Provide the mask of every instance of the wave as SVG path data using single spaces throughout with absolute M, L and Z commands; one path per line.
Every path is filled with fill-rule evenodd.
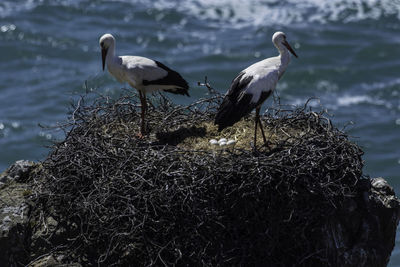
M 369 19 L 378 20 L 384 17 L 393 16 L 400 20 L 400 0 L 289 0 L 285 1 L 273 0 L 250 0 L 246 1 L 236 0 L 218 0 L 220 1 L 208 0 L 175 1 L 165 0 L 157 0 L 152 2 L 153 7 L 160 10 L 173 9 L 197 18 L 203 20 L 208 20 L 215 23 L 231 24 L 234 27 L 258 26 L 281 25 L 291 25 L 301 23 L 324 23 L 340 21 L 345 23 L 361 21 Z M 141 0 L 143 4 L 149 2 Z M 124 1 L 127 2 L 138 2 L 136 1 Z
M 345 95 L 337 97 L 335 105 L 336 103 L 338 107 L 342 107 L 360 104 L 364 103 L 375 104 L 377 103 L 377 100 L 375 100 L 369 96 L 365 95 Z M 379 101 L 380 103 L 384 101 Z
M 366 95 L 352 95 L 348 94 L 340 95 L 335 94 L 335 95 L 330 94 L 328 95 L 324 95 L 309 103 L 309 106 L 319 108 L 326 108 L 329 110 L 337 110 L 340 108 L 346 108 L 354 106 L 362 105 L 373 106 L 379 106 L 385 108 L 389 111 L 393 110 L 393 104 L 386 100 L 377 97 L 373 97 Z M 307 99 L 303 97 L 289 97 L 288 100 L 289 104 L 295 106 L 303 106 L 307 101 Z
M 40 6 L 71 6 L 78 7 L 82 5 L 88 6 L 86 5 L 92 2 L 94 5 L 96 1 L 78 0 L 73 1 L 69 0 L 2 0 L 0 3 L 0 18 L 3 18 L 11 16 L 17 13 L 29 11 L 34 9 Z
M 111 2 L 128 4 L 132 6 L 132 11 L 144 8 L 157 10 L 161 12 L 168 11 L 176 11 L 190 17 L 194 17 L 200 20 L 206 20 L 211 23 L 230 25 L 234 27 L 259 26 L 305 24 L 312 23 L 345 22 L 355 22 L 369 19 L 378 20 L 385 17 L 393 16 L 400 20 L 400 0 L 288 0 L 284 1 L 276 0 L 221 0 L 217 1 L 213 0 L 155 0 L 151 1 L 145 0 L 111 0 Z M 74 1 L 66 0 L 3 0 L 0 4 L 0 17 L 6 17 L 15 12 L 26 11 L 39 6 L 47 5 L 72 6 L 84 8 L 90 6 L 96 6 L 97 1 L 78 0 Z

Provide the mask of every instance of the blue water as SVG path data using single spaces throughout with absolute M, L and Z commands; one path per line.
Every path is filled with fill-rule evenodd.
M 191 85 L 191 98 L 175 97 L 177 103 L 186 103 L 202 96 L 206 93 L 205 89 L 195 85 L 207 75 L 213 86 L 224 92 L 233 77 L 241 70 L 254 62 L 278 54 L 271 42 L 271 35 L 278 30 L 284 31 L 300 58 L 292 60 L 287 71 L 278 86 L 277 91 L 282 104 L 301 105 L 311 96 L 319 97 L 320 102 L 313 105 L 326 107 L 332 115 L 335 125 L 341 127 L 351 122 L 347 129 L 353 139 L 364 149 L 365 173 L 373 177 L 381 176 L 387 179 L 400 195 L 400 0 L 246 0 L 190 0 L 184 1 L 174 0 L 116 0 L 112 1 L 88 0 L 0 0 L 0 172 L 17 159 L 43 160 L 49 151 L 46 145 L 58 135 L 43 129 L 38 124 L 56 126 L 66 119 L 70 103 L 76 96 L 85 92 L 85 81 L 92 90 L 111 95 L 118 95 L 122 86 L 101 69 L 101 58 L 98 40 L 103 33 L 110 32 L 117 38 L 117 53 L 147 56 L 161 61 L 180 72 Z M 400 238 L 391 258 L 390 266 L 400 266 Z M 265 106 L 273 104 L 270 99 Z

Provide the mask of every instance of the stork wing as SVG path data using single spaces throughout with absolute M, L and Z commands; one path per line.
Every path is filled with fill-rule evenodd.
M 269 69 L 260 69 L 250 66 L 250 67 L 241 72 L 233 81 L 221 105 L 218 110 L 215 120 L 215 124 L 218 124 L 220 130 L 232 125 L 238 121 L 244 116 L 248 114 L 256 107 L 262 104 L 270 95 L 275 87 L 278 80 L 279 79 L 278 72 L 275 68 Z
M 140 80 L 140 81 L 144 80 L 151 81 L 155 80 L 160 79 L 166 76 L 168 72 L 162 68 L 158 67 L 155 61 L 148 58 L 137 56 L 122 56 L 122 64 L 129 72 L 128 76 L 133 76 L 127 78 L 132 78 L 137 81 Z
M 129 73 L 129 79 L 134 80 L 136 84 L 140 84 L 151 87 L 152 85 L 169 92 L 173 93 L 189 95 L 188 92 L 189 85 L 182 77 L 179 73 L 169 68 L 162 63 L 148 58 L 136 56 L 123 56 L 123 63 L 127 69 L 132 70 Z M 161 87 L 165 86 L 165 88 Z
M 185 94 L 189 97 L 188 90 L 189 87 L 188 84 L 182 77 L 179 73 L 169 68 L 162 63 L 158 61 L 155 61 L 157 67 L 166 71 L 167 71 L 167 75 L 158 79 L 152 80 L 143 80 L 143 85 L 147 86 L 148 85 L 161 85 L 176 86 L 176 88 L 174 89 L 164 89 L 164 91 L 181 94 Z

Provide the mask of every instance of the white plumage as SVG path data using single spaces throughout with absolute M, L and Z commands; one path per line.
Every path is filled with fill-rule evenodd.
M 218 126 L 219 131 L 227 127 L 231 126 L 238 121 L 244 116 L 250 113 L 255 108 L 256 110 L 254 144 L 256 146 L 256 139 L 257 125 L 259 122 L 265 144 L 266 140 L 259 116 L 260 109 L 263 103 L 271 94 L 276 87 L 277 83 L 284 73 L 290 61 L 289 50 L 296 58 L 297 55 L 286 40 L 286 35 L 282 32 L 276 32 L 272 38 L 272 42 L 278 50 L 280 54 L 279 56 L 265 59 L 254 64 L 241 71 L 238 75 L 232 82 L 216 115 L 215 122 Z
M 106 65 L 109 72 L 121 83 L 126 82 L 134 88 L 138 90 L 141 103 L 141 107 L 142 111 L 141 116 L 141 136 L 146 135 L 145 126 L 145 115 L 147 108 L 146 93 L 161 90 L 172 93 L 185 95 L 189 96 L 188 91 L 189 87 L 187 82 L 182 78 L 180 74 L 164 65 L 160 62 L 148 58 L 137 56 L 115 56 L 115 38 L 110 34 L 104 34 L 99 41 L 102 53 L 102 57 L 103 71 Z

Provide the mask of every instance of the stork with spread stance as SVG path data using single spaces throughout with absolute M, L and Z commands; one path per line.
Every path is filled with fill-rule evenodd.
M 104 72 L 105 63 L 109 72 L 120 82 L 127 82 L 129 85 L 138 90 L 141 103 L 141 120 L 140 137 L 146 135 L 145 122 L 145 114 L 147 110 L 147 106 L 146 93 L 158 90 L 162 90 L 167 92 L 189 96 L 188 91 L 189 87 L 187 82 L 182 77 L 179 73 L 169 68 L 160 62 L 145 57 L 135 56 L 119 56 L 115 55 L 115 38 L 110 34 L 104 34 L 99 40 L 102 56 L 102 66 Z
M 268 58 L 253 64 L 242 71 L 238 75 L 232 82 L 230 87 L 224 98 L 222 103 L 219 108 L 214 123 L 218 125 L 218 130 L 220 131 L 227 127 L 231 126 L 237 122 L 243 117 L 251 112 L 255 108 L 256 110 L 254 140 L 254 145 L 256 148 L 257 126 L 258 122 L 263 136 L 264 144 L 266 144 L 266 139 L 259 115 L 260 109 L 263 103 L 271 94 L 275 88 L 279 79 L 282 77 L 290 61 L 289 50 L 296 58 L 297 55 L 286 40 L 286 35 L 282 32 L 276 32 L 272 38 L 272 42 L 278 50 L 280 54 L 279 56 Z

